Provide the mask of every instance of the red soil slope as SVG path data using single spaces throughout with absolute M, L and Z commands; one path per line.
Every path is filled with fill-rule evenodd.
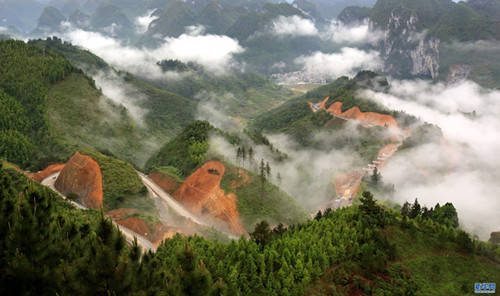
M 159 172 L 153 172 L 148 175 L 150 179 L 154 181 L 154 182 L 168 193 L 172 194 L 182 185 L 179 182 L 167 174 L 166 174 Z
M 65 164 L 56 164 L 48 166 L 45 170 L 35 173 L 28 173 L 28 177 L 34 180 L 34 181 L 41 182 L 46 178 L 51 175 L 60 171 L 64 168 Z
M 326 110 L 326 111 L 331 113 L 335 115 L 358 121 L 363 124 L 371 125 L 386 126 L 390 128 L 398 128 L 397 123 L 394 118 L 390 115 L 381 114 L 373 112 L 361 112 L 357 106 L 349 109 L 344 112 L 341 111 L 342 102 L 336 102 Z
M 79 194 L 84 205 L 90 208 L 101 208 L 103 204 L 102 177 L 99 165 L 90 157 L 77 152 L 67 163 L 61 171 L 54 185 L 58 191 L 65 195 L 71 192 Z
M 239 214 L 236 207 L 237 196 L 230 194 L 226 195 L 224 191 L 220 188 L 220 183 L 225 170 L 224 164 L 216 161 L 209 161 L 187 178 L 182 185 L 174 194 L 174 198 L 183 204 L 191 212 L 197 214 L 208 214 L 212 217 L 222 220 L 228 223 L 231 231 L 236 234 L 247 234 L 239 218 Z M 213 172 L 217 171 L 217 173 L 211 173 L 209 170 Z

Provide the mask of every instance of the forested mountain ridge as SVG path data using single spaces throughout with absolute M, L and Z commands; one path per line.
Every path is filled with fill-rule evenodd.
M 3 213 L 0 231 L 2 240 L 0 292 L 12 294 L 32 293 L 41 294 L 52 293 L 81 295 L 103 293 L 142 295 L 248 295 L 257 293 L 263 295 L 329 295 L 333 293 L 439 295 L 443 293 L 464 294 L 472 291 L 478 276 L 484 281 L 493 282 L 499 278 L 498 248 L 488 243 L 471 240 L 468 234 L 428 219 L 402 217 L 400 213 L 382 208 L 375 203 L 371 194 L 366 193 L 360 205 L 318 215 L 313 221 L 272 229 L 263 221 L 249 239 L 242 238 L 229 244 L 209 241 L 196 236 L 187 238 L 178 235 L 158 246 L 157 253 L 141 254 L 137 246 L 127 247 L 124 239 L 113 225 L 96 211 L 78 211 L 60 199 L 52 192 L 39 186 L 13 170 L 1 170 L 0 189 L 3 197 L 0 202 Z
M 13 162 L 25 167 L 22 157 L 30 163 L 32 168 L 44 168 L 48 163 L 64 162 L 80 147 L 84 147 L 111 152 L 118 156 L 139 166 L 143 165 L 149 155 L 153 151 L 155 143 L 159 144 L 173 135 L 194 118 L 195 104 L 191 101 L 178 95 L 160 90 L 135 78 L 130 74 L 116 72 L 101 59 L 87 51 L 81 50 L 54 37 L 46 40 L 33 40 L 29 45 L 19 41 L 3 41 L 4 53 L 1 78 L 3 82 L 1 86 L 6 94 L 17 101 L 12 112 L 4 112 L 2 116 L 12 116 L 14 110 L 30 118 L 41 118 L 28 120 L 31 125 L 35 124 L 41 137 L 44 121 L 51 136 L 43 135 L 44 141 L 52 140 L 61 144 L 53 144 L 50 151 L 45 152 L 44 144 L 37 150 L 38 156 L 33 153 L 33 148 L 39 146 L 39 142 L 32 140 L 37 134 L 27 132 L 27 128 L 6 119 L 2 129 L 8 131 L 1 136 L 7 137 L 16 130 L 23 135 L 18 139 L 31 139 L 17 149 L 7 149 L 5 153 L 21 153 L 25 156 L 4 156 Z M 125 84 L 124 90 L 130 89 L 126 95 L 141 98 L 133 103 L 146 111 L 141 118 L 135 117 L 119 102 L 110 100 L 103 95 L 102 90 L 97 88 L 94 80 L 67 60 L 62 55 L 66 56 L 71 62 L 86 69 L 92 69 L 91 74 L 105 73 L 118 77 L 118 86 Z M 22 65 L 28 63 L 37 70 L 26 72 L 17 66 L 6 68 L 10 65 Z M 39 85 L 41 91 L 34 92 L 34 85 Z M 32 84 L 23 88 L 17 84 Z M 22 116 L 13 121 L 23 121 Z M 43 158 L 48 158 L 45 162 L 39 163 Z M 24 109 L 20 111 L 18 102 Z M 10 143 L 6 140 L 1 143 Z
M 470 78 L 484 86 L 496 88 L 494 81 L 498 78 L 496 74 L 499 67 L 492 51 L 483 48 L 477 43 L 476 52 L 464 50 L 466 44 L 473 45 L 479 41 L 496 43 L 500 40 L 499 27 L 500 6 L 496 0 L 479 1 L 475 0 L 457 3 L 450 0 L 405 1 L 401 0 L 378 0 L 371 11 L 370 20 L 374 27 L 383 31 L 385 36 L 381 43 L 381 49 L 385 65 L 383 70 L 391 75 L 404 78 L 417 77 L 426 77 L 434 79 L 446 80 L 446 76 L 451 72 L 450 68 L 457 64 L 465 64 L 473 70 L 465 76 L 470 74 Z

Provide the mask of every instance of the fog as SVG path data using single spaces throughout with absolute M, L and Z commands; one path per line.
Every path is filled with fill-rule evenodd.
M 336 150 L 332 148 L 322 149 L 305 149 L 290 137 L 284 134 L 266 135 L 274 147 L 273 152 L 266 145 L 256 145 L 244 134 L 239 126 L 226 115 L 220 105 L 214 99 L 199 105 L 197 118 L 207 120 L 214 126 L 239 133 L 246 143 L 247 149 L 250 145 L 254 150 L 254 159 L 252 163 L 248 160 L 244 163 L 236 159 L 236 148 L 220 136 L 213 136 L 210 141 L 210 153 L 223 156 L 225 160 L 237 165 L 242 165 L 245 169 L 256 172 L 261 159 L 269 163 L 271 170 L 271 176 L 270 181 L 281 188 L 300 203 L 312 212 L 316 211 L 320 206 L 333 199 L 335 193 L 333 184 L 334 176 L 341 174 L 349 174 L 363 163 L 356 153 L 346 150 Z M 358 132 L 354 123 L 347 123 L 344 129 L 333 134 L 328 132 L 319 132 L 314 135 L 315 140 L 321 143 L 319 147 L 332 147 L 331 143 L 338 137 L 349 135 L 351 136 Z M 287 155 L 288 159 L 280 160 L 276 150 Z M 281 179 L 280 181 L 277 176 L 279 172 Z
M 159 18 L 158 16 L 154 16 L 153 14 L 156 10 L 157 9 L 153 10 L 148 11 L 142 16 L 137 17 L 134 22 L 136 26 L 136 29 L 137 33 L 141 34 L 146 32 L 151 22 Z
M 378 42 L 384 39 L 384 32 L 371 28 L 369 24 L 369 20 L 367 19 L 362 22 L 348 25 L 338 21 L 332 21 L 327 29 L 322 34 L 322 38 L 339 44 L 370 44 L 374 45 Z
M 378 52 L 374 51 L 366 51 L 355 48 L 345 47 L 337 53 L 330 53 L 316 52 L 309 56 L 300 56 L 294 62 L 303 66 L 303 70 L 314 73 L 318 73 L 327 74 L 335 78 L 343 75 L 354 76 L 356 72 L 362 69 L 367 69 L 376 70 L 381 68 L 382 63 Z
M 273 21 L 272 33 L 279 36 L 281 35 L 288 36 L 298 37 L 299 36 L 314 36 L 319 35 L 319 32 L 312 21 L 307 19 L 304 19 L 296 15 L 287 17 L 283 16 L 280 16 Z
M 223 75 L 234 66 L 234 55 L 245 51 L 236 40 L 223 35 L 203 34 L 203 27 L 192 27 L 186 28 L 186 33 L 181 35 L 177 38 L 167 37 L 159 47 L 153 49 L 139 48 L 125 44 L 120 40 L 98 33 L 75 28 L 68 23 L 63 24 L 64 29 L 62 33 L 56 34 L 63 39 L 88 50 L 102 58 L 112 66 L 118 69 L 151 79 L 180 79 L 182 74 L 171 72 L 165 73 L 155 64 L 159 61 L 167 59 L 177 59 L 185 63 L 192 62 L 199 64 L 208 71 L 216 75 Z M 145 24 L 148 20 L 140 20 Z
M 101 71 L 93 75 L 97 87 L 102 89 L 103 94 L 116 104 L 123 105 L 131 115 L 133 120 L 140 126 L 144 125 L 143 117 L 147 114 L 148 110 L 140 107 L 140 101 L 144 100 L 145 96 L 136 89 L 124 82 L 123 78 L 111 70 L 105 72 Z
M 483 239 L 487 239 L 491 231 L 500 230 L 500 182 L 500 158 L 497 151 L 500 146 L 500 92 L 484 89 L 469 81 L 456 85 L 447 86 L 440 83 L 435 84 L 425 81 L 392 81 L 389 93 L 380 93 L 365 91 L 362 95 L 373 99 L 391 109 L 405 111 L 441 128 L 444 138 L 437 143 L 424 141 L 423 145 L 410 150 L 398 153 L 390 159 L 387 166 L 381 171 L 384 182 L 394 183 L 396 190 L 394 200 L 401 204 L 418 198 L 420 203 L 430 207 L 438 203 L 452 202 L 458 210 L 461 227 L 478 235 Z

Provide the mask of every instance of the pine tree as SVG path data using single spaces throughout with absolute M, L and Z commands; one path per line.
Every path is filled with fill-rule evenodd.
M 243 167 L 244 169 L 245 162 L 247 158 L 247 152 L 245 147 L 244 145 L 241 149 L 241 158 L 243 163 Z
M 371 176 L 371 184 L 373 187 L 377 187 L 381 180 L 381 176 L 377 168 L 378 167 L 375 167 Z
M 269 165 L 269 161 L 268 163 L 267 161 L 265 169 L 266 174 L 266 178 L 269 179 L 270 179 L 271 175 L 271 169 Z
M 413 219 L 417 217 L 417 216 L 421 214 L 421 207 L 419 203 L 418 204 L 418 199 L 416 198 L 414 203 L 411 208 L 409 215 L 409 217 Z

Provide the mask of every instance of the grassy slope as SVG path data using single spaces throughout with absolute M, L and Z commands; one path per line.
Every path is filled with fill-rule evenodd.
M 259 176 L 249 171 L 244 171 L 249 177 L 249 182 L 245 182 L 239 173 L 240 169 L 225 162 L 226 170 L 222 178 L 221 187 L 226 193 L 233 193 L 238 197 L 237 208 L 239 212 L 241 220 L 247 230 L 252 230 L 259 221 L 266 220 L 272 225 L 281 223 L 288 225 L 304 221 L 308 218 L 308 214 L 297 202 L 278 187 L 269 182 L 265 182 L 263 191 Z M 235 182 L 238 186 L 232 189 L 231 182 Z

